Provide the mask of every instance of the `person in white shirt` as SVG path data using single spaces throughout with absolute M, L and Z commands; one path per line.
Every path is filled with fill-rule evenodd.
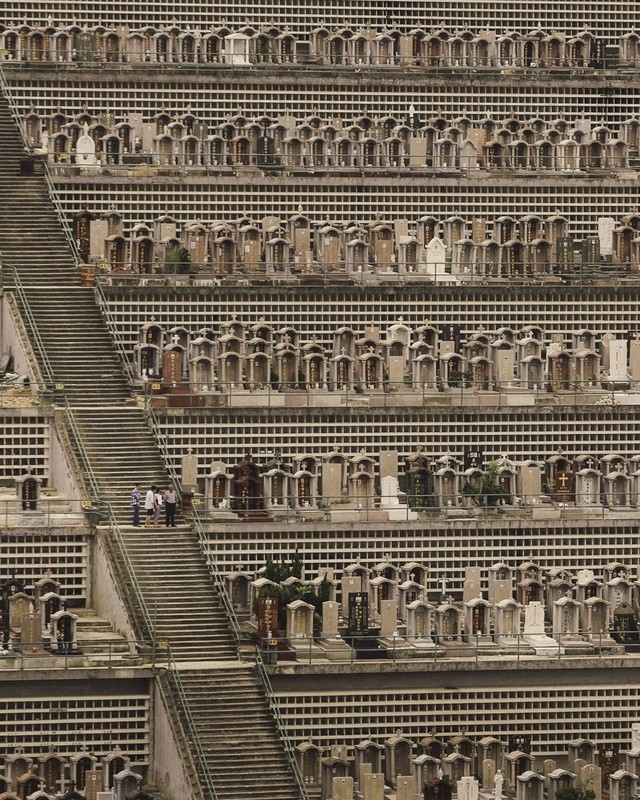
M 152 518 L 154 513 L 154 509 L 155 505 L 154 500 L 156 488 L 155 486 L 152 486 L 147 492 L 145 496 L 145 501 L 144 505 L 145 511 L 145 528 L 151 527 Z

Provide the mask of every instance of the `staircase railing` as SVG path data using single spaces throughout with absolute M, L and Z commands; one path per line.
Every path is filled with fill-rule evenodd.
M 107 523 L 110 533 L 109 544 L 114 546 L 119 560 L 117 567 L 123 571 L 121 586 L 128 597 L 128 608 L 137 608 L 139 613 L 138 621 L 143 639 L 152 641 L 155 649 L 157 644 L 155 627 L 138 581 L 111 504 L 105 501 L 102 505 L 106 510 Z M 212 778 L 203 748 L 199 738 L 170 645 L 167 642 L 167 671 L 179 703 L 179 709 L 182 713 L 184 733 L 196 756 L 200 777 L 207 794 L 206 800 L 218 800 Z
M 112 506 L 109 502 L 104 501 L 101 506 L 106 509 L 106 519 L 111 535 L 110 541 L 115 545 L 124 574 L 123 588 L 128 595 L 132 607 L 138 608 L 140 616 L 139 622 L 142 628 L 141 633 L 143 639 L 148 639 L 155 642 L 155 632 L 151 616 L 137 579 L 116 518 Z
M 13 282 L 13 289 L 21 307 L 21 312 L 29 327 L 31 339 L 34 344 L 44 373 L 44 377 L 47 382 L 55 388 L 55 382 L 53 369 L 47 355 L 46 350 L 37 325 L 34 318 L 23 286 L 17 271 L 14 267 L 12 270 Z
M 121 360 L 125 373 L 130 384 L 133 384 L 135 376 L 134 369 L 127 355 L 126 349 L 114 316 L 110 309 L 103 287 L 99 280 L 95 280 L 95 295 L 102 314 L 110 331 L 111 336 Z
M 74 260 L 76 268 L 79 270 L 83 260 L 81 256 L 77 243 L 73 235 L 58 196 L 57 191 L 53 183 L 50 170 L 47 162 L 44 162 L 44 167 L 43 172 L 47 186 L 50 198 L 54 206 L 59 223 L 61 227 Z
M 168 647 L 168 670 L 169 678 L 174 688 L 174 695 L 179 701 L 183 724 L 186 729 L 185 733 L 192 744 L 192 748 L 195 753 L 200 774 L 204 784 L 209 800 L 219 800 L 214 784 L 205 753 L 199 738 L 191 710 L 177 666 L 170 647 Z
M 196 509 L 192 508 L 193 527 L 197 535 L 200 547 L 206 561 L 210 576 L 211 576 L 225 611 L 234 636 L 237 644 L 240 640 L 240 627 L 223 578 L 220 572 L 208 538 L 205 533 L 203 526 Z
M 22 118 L 19 110 L 12 96 L 10 85 L 0 63 L 0 87 L 5 98 L 10 112 L 17 128 L 26 154 L 30 153 L 31 147 L 22 124 Z
M 278 734 L 281 740 L 287 756 L 289 760 L 292 772 L 297 784 L 301 800 L 308 800 L 308 795 L 302 774 L 297 761 L 295 757 L 295 753 L 284 724 L 280 711 L 278 702 L 274 692 L 262 658 L 260 651 L 256 648 L 256 664 L 258 673 L 261 677 L 268 703 L 273 715 Z
M 18 298 L 15 293 L 7 295 L 8 303 L 8 310 L 17 335 L 23 346 L 28 365 L 30 372 L 30 387 L 38 391 L 43 395 L 46 391 L 47 395 L 51 395 L 53 388 L 44 377 L 37 356 L 36 352 L 31 341 L 20 310 Z
M 92 467 L 76 422 L 73 412 L 66 396 L 64 396 L 61 407 L 65 417 L 66 426 L 70 439 L 73 448 L 84 478 L 90 487 L 91 499 L 93 505 L 99 508 L 100 502 L 100 491 L 98 482 Z
M 240 627 L 223 579 L 218 568 L 216 560 L 196 509 L 192 507 L 191 511 L 193 528 L 197 536 L 200 548 L 203 554 L 210 574 L 222 603 L 237 644 L 240 639 Z M 160 428 L 157 416 L 151 407 L 147 406 L 148 418 L 157 440 L 171 480 L 178 491 L 182 494 L 181 480 L 176 470 L 167 445 L 166 439 Z
M 157 416 L 149 404 L 147 404 L 146 409 L 147 418 L 155 436 L 168 473 L 174 485 L 179 492 L 182 493 L 181 482 L 175 467 L 172 456 L 169 451 L 166 439 L 160 428 Z
M 238 643 L 240 639 L 240 627 L 222 576 L 220 572 L 208 538 L 196 509 L 192 507 L 191 511 L 193 528 L 196 534 L 210 574 L 227 616 L 233 635 Z M 260 653 L 256 649 L 256 664 L 276 726 L 278 734 L 281 740 L 302 800 L 308 800 L 308 796 L 295 754 L 280 713 L 278 703 L 274 693 Z M 159 426 L 159 422 L 153 409 L 148 404 L 147 409 L 148 420 L 155 435 L 169 474 L 176 489 L 182 493 L 181 482 L 168 449 L 166 439 Z
M 53 183 L 48 163 L 43 161 L 43 172 L 51 200 L 53 204 L 60 224 L 78 269 L 82 261 L 77 243 L 74 238 L 63 210 Z M 0 87 L 5 98 L 10 112 L 19 134 L 26 154 L 31 155 L 31 145 L 25 131 L 21 114 L 13 98 L 10 85 L 0 64 Z

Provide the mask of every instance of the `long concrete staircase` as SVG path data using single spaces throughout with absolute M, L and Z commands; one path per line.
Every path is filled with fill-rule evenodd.
M 254 664 L 241 664 L 223 604 L 204 560 L 196 532 L 185 523 L 174 529 L 132 528 L 130 494 L 134 484 L 167 486 L 168 475 L 155 438 L 141 410 L 134 403 L 127 377 L 91 288 L 83 287 L 67 241 L 42 176 L 20 174 L 23 145 L 5 97 L 0 94 L 0 257 L 4 290 L 13 290 L 43 376 L 54 384 L 56 402 L 64 403 L 68 437 L 91 485 L 97 486 L 101 507 L 111 512 L 125 549 L 110 546 L 115 575 L 119 575 L 122 595 L 131 598 L 125 565 L 131 569 L 143 601 L 130 603 L 131 617 L 144 634 L 145 607 L 157 640 L 168 643 L 177 665 L 168 684 L 174 691 L 175 730 L 187 731 L 184 746 L 194 746 L 192 728 L 202 744 L 199 765 L 201 796 L 206 800 L 291 800 L 301 797 Z

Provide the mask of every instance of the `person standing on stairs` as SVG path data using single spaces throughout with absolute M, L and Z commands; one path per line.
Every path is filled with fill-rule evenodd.
M 131 503 L 133 511 L 133 518 L 132 525 L 137 528 L 140 524 L 139 517 L 141 498 L 140 484 L 136 483 L 133 490 L 131 494 Z
M 154 487 L 154 500 L 153 527 L 159 527 L 159 520 L 162 506 L 163 502 L 163 496 L 159 488 L 160 487 Z
M 170 484 L 164 493 L 165 515 L 165 521 L 166 527 L 176 527 L 175 518 L 177 499 L 177 495 L 174 487 Z
M 146 517 L 145 522 L 145 527 L 147 528 L 151 527 L 151 524 L 154 513 L 155 501 L 154 502 L 156 487 L 152 485 L 147 492 L 145 498 L 145 513 Z

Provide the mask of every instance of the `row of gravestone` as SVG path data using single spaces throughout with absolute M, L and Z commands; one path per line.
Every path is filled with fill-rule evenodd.
M 67 609 L 64 599 L 60 594 L 61 584 L 54 579 L 50 570 L 46 570 L 42 577 L 33 584 L 33 595 L 26 592 L 26 584 L 14 576 L 0 585 L 0 647 L 5 656 L 16 650 L 33 655 L 43 654 L 45 649 L 58 654 L 80 654 L 77 639 L 77 626 L 78 616 Z
M 414 758 L 415 744 L 398 732 L 380 745 L 368 739 L 355 745 L 353 758 L 349 758 L 346 746 L 331 746 L 329 756 L 310 739 L 294 748 L 305 785 L 321 787 L 323 798 L 334 800 L 352 800 L 355 786 L 359 788 L 363 800 L 383 798 L 385 785 L 396 790 L 398 798 L 436 800 L 450 800 L 453 794 L 460 800 L 501 800 L 505 794 L 518 800 L 542 800 L 545 793 L 551 800 L 559 790 L 581 787 L 592 789 L 597 800 L 607 793 L 611 800 L 623 800 L 634 795 L 638 781 L 640 748 L 636 747 L 626 753 L 625 761 L 621 763 L 619 747 L 596 747 L 589 740 L 579 739 L 569 743 L 565 768 L 549 757 L 537 766 L 531 753 L 518 749 L 507 751 L 508 744 L 488 735 L 475 742 L 463 734 L 452 738 L 448 743 L 456 742 L 455 747 L 446 747 L 433 736 L 424 737 L 418 744 L 420 754 Z M 530 737 L 525 736 L 512 743 L 530 749 Z
M 4 758 L 4 772 L 0 774 L 0 796 L 5 800 L 57 800 L 62 797 L 66 800 L 136 800 L 151 800 L 150 796 L 140 790 L 144 777 L 132 770 L 131 759 L 116 745 L 111 751 L 100 758 L 87 750 L 83 749 L 68 757 L 59 753 L 53 748 L 36 758 L 26 755 L 22 747 Z
M 349 565 L 342 576 L 342 603 L 336 602 L 333 579 L 319 576 L 306 584 L 313 592 L 323 590 L 329 601 L 311 603 L 299 598 L 283 607 L 278 596 L 282 587 L 263 577 L 252 581 L 249 573 L 230 573 L 225 579 L 237 613 L 246 612 L 261 639 L 285 637 L 290 648 L 308 659 L 311 655 L 333 657 L 353 655 L 346 650 L 359 644 L 356 637 L 376 636 L 375 648 L 383 658 L 390 650 L 395 656 L 455 649 L 481 648 L 486 652 L 516 650 L 522 654 L 586 653 L 604 649 L 619 651 L 621 646 L 637 647 L 638 583 L 628 579 L 625 565 L 612 562 L 605 567 L 606 584 L 597 581 L 592 570 L 579 571 L 577 585 L 569 570 L 551 569 L 545 577 L 539 566 L 527 561 L 518 567 L 517 600 L 513 596 L 513 570 L 501 561 L 489 571 L 489 600 L 482 598 L 480 568 L 466 568 L 461 604 L 446 593 L 446 582 L 442 578 L 440 598 L 435 606 L 426 599 L 426 567 L 412 562 L 401 569 L 405 580 L 400 581 L 400 570 L 387 561 L 375 567 L 376 577 L 370 579 L 369 570 L 360 564 Z M 288 578 L 284 588 L 306 586 L 300 578 Z M 551 612 L 546 615 L 542 601 L 545 591 Z

